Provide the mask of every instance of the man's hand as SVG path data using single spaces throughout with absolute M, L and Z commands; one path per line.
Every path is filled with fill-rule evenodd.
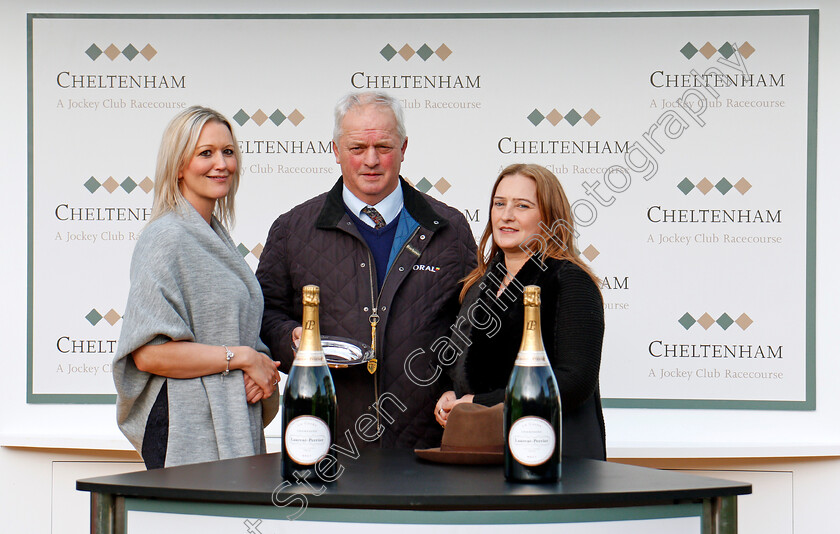
M 295 348 L 299 347 L 302 334 L 302 327 L 299 326 L 294 329 L 293 330 L 291 335 L 292 337 L 292 342 Z

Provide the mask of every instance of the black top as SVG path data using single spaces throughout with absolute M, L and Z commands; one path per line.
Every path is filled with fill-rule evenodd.
M 516 484 L 505 481 L 502 466 L 470 466 L 435 464 L 419 460 L 412 451 L 396 449 L 366 449 L 354 460 L 338 455 L 344 471 L 335 483 L 327 484 L 323 494 L 308 497 L 308 506 L 322 508 L 364 508 L 410 510 L 475 510 L 560 509 L 590 506 L 614 506 L 670 504 L 677 500 L 733 496 L 752 492 L 749 484 L 587 459 L 563 459 L 561 482 L 545 484 Z M 283 481 L 280 474 L 281 454 L 277 453 L 80 480 L 76 483 L 78 490 L 125 496 L 175 500 L 272 505 L 272 493 Z M 279 490 L 276 499 L 283 500 L 282 494 L 311 494 L 321 489 L 321 483 L 312 482 L 313 489 L 292 482 L 290 486 Z
M 484 277 L 471 287 L 464 299 L 458 319 L 460 330 L 472 342 L 456 365 L 453 374 L 456 394 L 475 393 L 474 403 L 490 406 L 504 401 L 504 394 L 521 342 L 524 317 L 524 286 L 536 285 L 541 287 L 541 321 L 543 342 L 560 390 L 562 417 L 562 450 L 564 455 L 606 460 L 606 438 L 599 389 L 599 376 L 604 328 L 603 303 L 599 289 L 587 273 L 570 261 L 546 258 L 542 264 L 534 255 L 521 268 L 502 294 L 497 297 L 496 293 L 507 272 L 500 252 L 489 264 Z M 459 317 L 470 317 L 472 321 L 462 321 Z

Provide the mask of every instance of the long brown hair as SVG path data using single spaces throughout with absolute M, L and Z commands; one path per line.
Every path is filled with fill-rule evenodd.
M 501 171 L 493 186 L 490 198 L 490 208 L 492 212 L 493 200 L 499 184 L 503 178 L 517 174 L 532 179 L 536 183 L 537 200 L 541 221 L 539 235 L 546 246 L 541 251 L 542 255 L 552 258 L 568 260 L 578 266 L 591 277 L 596 286 L 600 287 L 600 282 L 588 266 L 579 258 L 575 243 L 574 223 L 570 204 L 560 183 L 554 174 L 544 167 L 536 164 L 520 164 L 511 164 Z M 477 259 L 477 267 L 465 277 L 463 287 L 459 297 L 462 302 L 469 288 L 483 277 L 491 260 L 501 250 L 492 238 L 492 220 L 488 215 L 488 221 L 478 244 Z

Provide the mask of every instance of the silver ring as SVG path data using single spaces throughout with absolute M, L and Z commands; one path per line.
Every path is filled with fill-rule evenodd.
M 276 385 L 278 384 L 278 380 L 274 380 L 272 384 L 272 385 Z

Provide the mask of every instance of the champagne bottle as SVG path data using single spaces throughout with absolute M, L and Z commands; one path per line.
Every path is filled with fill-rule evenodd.
M 504 413 L 505 453 L 505 476 L 508 480 L 528 482 L 547 482 L 559 480 L 561 473 L 561 409 L 559 389 L 542 341 L 540 319 L 540 288 L 536 286 L 526 286 L 524 292 L 524 324 L 521 345 L 505 392 Z
M 319 286 L 307 285 L 303 289 L 302 333 L 299 346 L 286 382 L 283 398 L 283 422 L 282 475 L 285 479 L 294 480 L 296 470 L 298 478 L 322 478 L 331 479 L 335 476 L 336 464 L 328 460 L 326 470 L 316 466 L 327 454 L 334 443 L 337 412 L 335 389 L 321 344 L 319 321 Z

